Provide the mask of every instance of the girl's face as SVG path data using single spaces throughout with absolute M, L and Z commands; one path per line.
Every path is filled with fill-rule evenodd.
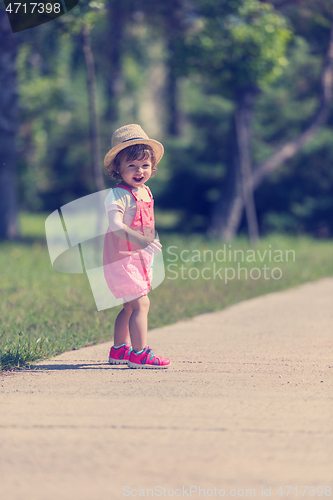
M 120 162 L 119 172 L 121 176 L 123 181 L 129 186 L 134 188 L 138 188 L 144 184 L 151 176 L 152 170 L 152 163 L 150 158 L 147 159 L 127 161 L 125 159 Z

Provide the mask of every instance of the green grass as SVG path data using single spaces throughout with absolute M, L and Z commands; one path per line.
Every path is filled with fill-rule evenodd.
M 36 214 L 24 212 L 20 214 L 19 221 L 20 230 L 22 237 L 33 238 L 40 238 L 45 240 L 45 219 L 50 215 L 49 213 L 41 214 Z
M 155 328 L 206 312 L 220 310 L 230 305 L 249 298 L 284 289 L 308 281 L 333 275 L 332 241 L 314 240 L 304 237 L 297 238 L 275 235 L 262 239 L 258 247 L 260 253 L 255 262 L 248 262 L 250 247 L 246 239 L 239 239 L 230 246 L 217 241 L 210 241 L 198 236 L 185 237 L 171 234 L 161 234 L 166 274 L 164 282 L 150 293 L 151 304 L 149 316 L 149 328 Z M 52 269 L 44 238 L 44 221 L 46 216 L 41 215 L 21 214 L 21 226 L 25 239 L 18 243 L 4 242 L 0 244 L 0 310 L 1 316 L 0 339 L 0 370 L 26 366 L 35 361 L 69 350 L 112 339 L 114 321 L 121 307 L 97 312 L 86 274 L 61 274 Z M 228 251 L 244 250 L 244 262 L 240 262 L 241 256 L 239 251 L 236 261 L 221 262 L 224 248 Z M 261 269 L 261 279 L 251 279 L 249 274 L 252 268 Z M 280 279 L 273 279 L 270 275 L 272 268 L 281 268 L 282 275 Z M 295 261 L 290 257 L 286 263 L 285 250 L 295 250 Z M 278 249 L 282 252 L 284 262 L 274 262 Z M 229 276 L 235 271 L 235 278 L 225 282 L 225 267 Z M 238 264 L 248 271 L 242 270 L 238 279 Z M 264 262 L 259 260 L 267 250 Z M 259 271 L 252 271 L 253 277 L 257 277 Z M 213 268 L 215 264 L 216 276 L 213 280 Z M 266 279 L 262 270 L 266 264 Z M 208 253 L 204 250 L 211 250 L 213 257 Z M 281 271 L 275 271 L 276 278 Z

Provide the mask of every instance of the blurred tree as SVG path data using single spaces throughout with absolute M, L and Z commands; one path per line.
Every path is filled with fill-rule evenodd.
M 222 211 L 229 207 L 232 216 L 225 218 L 232 230 L 231 239 L 239 227 L 244 205 L 239 158 L 239 133 L 237 141 L 236 120 L 241 93 L 237 86 L 244 76 L 249 80 L 250 72 L 246 75 L 246 65 L 251 63 L 251 56 L 239 57 L 251 48 L 245 44 L 235 55 L 240 65 L 231 69 L 230 51 L 238 45 L 230 42 L 230 34 L 220 31 L 220 44 L 225 43 L 226 48 L 222 55 L 225 59 L 220 65 L 217 58 L 209 54 L 210 48 L 202 49 L 203 40 L 197 40 L 204 31 L 204 22 L 212 13 L 203 7 L 194 19 L 187 42 L 188 51 L 183 65 L 189 69 L 189 75 L 183 82 L 182 106 L 187 110 L 187 140 L 167 144 L 166 157 L 170 162 L 172 174 L 170 184 L 164 187 L 165 192 L 160 194 L 158 202 L 166 208 L 171 206 L 184 214 L 179 227 L 188 231 L 203 230 L 212 223 L 209 212 L 220 218 Z M 282 55 L 275 64 L 275 71 L 258 84 L 249 100 L 248 128 L 254 113 L 250 139 L 250 157 L 255 165 L 260 165 L 277 151 L 282 143 L 289 143 L 302 135 L 316 115 L 315 111 L 320 95 L 320 82 L 324 56 L 328 48 L 331 23 L 330 15 L 331 1 L 319 0 L 315 5 L 308 0 L 302 0 L 297 2 L 290 2 L 286 10 L 295 34 L 290 41 L 286 55 Z M 275 175 L 265 182 L 258 192 L 257 205 L 263 230 L 278 229 L 310 231 L 314 234 L 324 234 L 322 227 L 326 227 L 325 234 L 333 234 L 333 225 L 330 221 L 330 212 L 333 208 L 333 202 L 329 203 L 329 193 L 333 193 L 333 184 L 329 182 L 331 158 L 329 136 L 324 133 L 321 139 L 316 140 L 317 147 L 307 147 L 302 155 L 298 155 Z M 227 17 L 240 2 L 224 2 L 223 11 Z M 320 175 L 313 166 L 301 175 L 302 164 L 320 164 Z M 289 209 L 289 214 L 279 217 L 277 211 Z M 325 194 L 325 203 L 319 198 L 320 188 Z M 303 198 L 306 209 L 299 209 Z M 273 57 L 278 46 L 267 55 Z M 186 182 L 186 196 L 181 188 Z M 274 185 L 274 191 L 269 194 L 269 187 Z M 333 116 L 327 126 L 332 127 Z M 324 108 L 329 111 L 329 100 Z M 267 25 L 268 34 L 273 27 Z M 206 1 L 199 5 L 210 6 Z M 214 13 L 218 3 L 213 3 Z M 241 107 L 246 111 L 246 101 Z M 327 181 L 321 181 L 324 174 Z M 288 184 L 289 190 L 283 189 Z M 238 196 L 233 195 L 237 189 Z M 271 47 L 266 43 L 267 50 Z
M 184 43 L 184 37 L 189 28 L 191 12 L 193 8 L 190 2 L 183 0 L 170 0 L 163 2 L 157 2 L 154 0 L 145 0 L 141 3 L 141 7 L 146 16 L 148 22 L 154 30 L 155 36 L 161 38 L 165 46 L 165 58 L 164 62 L 166 71 L 164 94 L 166 108 L 167 112 L 166 119 L 167 121 L 165 129 L 167 134 L 172 137 L 177 137 L 181 134 L 180 125 L 180 109 L 178 85 L 178 78 L 186 73 L 186 47 Z
M 99 191 L 105 189 L 105 185 L 101 165 L 102 165 L 101 158 L 100 138 L 99 125 L 99 120 L 97 114 L 96 89 L 96 80 L 94 59 L 91 44 L 91 39 L 90 28 L 88 22 L 86 22 L 82 25 L 83 45 L 83 50 L 85 58 L 87 71 L 87 78 L 89 102 L 90 124 L 90 132 L 92 152 L 93 171 L 96 188 Z
M 317 109 L 308 122 L 304 130 L 295 138 L 282 146 L 278 147 L 274 153 L 264 161 L 257 165 L 254 170 L 249 189 L 256 189 L 269 174 L 273 172 L 282 164 L 293 157 L 307 144 L 311 141 L 318 132 L 320 128 L 326 121 L 328 117 L 333 95 L 333 20 L 333 6 L 331 2 L 324 1 L 320 7 L 324 7 L 324 11 L 326 10 L 327 19 L 330 27 L 329 40 L 328 38 L 326 57 L 323 66 L 321 76 L 321 90 Z M 312 5 L 306 1 L 305 3 L 307 7 Z
M 20 101 L 23 122 L 20 133 L 20 145 L 21 191 L 23 207 L 35 210 L 41 209 L 52 210 L 78 196 L 82 196 L 94 190 L 104 190 L 104 182 L 100 151 L 97 109 L 97 94 L 94 61 L 91 45 L 90 30 L 105 14 L 103 1 L 95 2 L 92 6 L 86 1 L 81 1 L 79 5 L 56 21 L 19 34 L 21 45 L 18 61 L 18 69 L 20 81 Z M 86 138 L 90 131 L 90 142 Z
M 18 236 L 17 215 L 16 158 L 16 135 L 18 127 L 17 86 L 16 70 L 15 66 L 17 53 L 17 41 L 12 32 L 7 15 L 1 1 L 0 10 L 0 121 L 0 231 L 0 239 L 12 239 Z
M 236 155 L 233 163 L 227 171 L 226 184 L 228 188 L 227 192 L 223 192 L 215 207 L 208 233 L 226 240 L 232 239 L 238 230 L 244 205 L 245 207 L 250 240 L 255 244 L 258 238 L 258 228 L 252 187 L 251 142 L 251 124 L 255 99 L 261 87 L 270 83 L 281 74 L 283 66 L 287 64 L 285 56 L 286 49 L 291 33 L 284 18 L 269 5 L 255 0 L 234 0 L 230 2 L 225 0 L 203 0 L 199 7 L 201 26 L 196 34 L 189 39 L 192 52 L 191 62 L 193 66 L 205 74 L 216 89 L 222 89 L 236 102 L 235 113 Z
M 18 67 L 21 122 L 18 145 L 19 151 L 20 187 L 21 207 L 27 210 L 54 210 L 61 204 L 66 203 L 75 197 L 87 194 L 94 185 L 89 142 L 89 116 L 86 77 L 82 47 L 82 37 L 78 35 L 68 35 L 68 39 L 59 29 L 60 19 L 36 28 L 20 33 L 21 43 L 18 59 Z
M 129 17 L 129 0 L 124 0 L 120 1 L 116 0 L 107 0 L 106 4 L 107 18 L 108 20 L 106 37 L 107 39 L 107 51 L 105 61 L 108 72 L 106 80 L 107 96 L 108 96 L 105 115 L 105 118 L 112 123 L 116 123 L 119 118 L 119 98 L 124 86 L 124 77 L 122 67 L 122 58 L 124 50 L 125 27 Z
M 329 117 L 313 139 L 295 156 L 270 175 L 257 189 L 256 194 L 258 216 L 262 231 L 287 231 L 293 233 L 309 233 L 316 237 L 333 237 L 333 198 L 332 139 L 333 111 L 331 106 Z M 265 158 L 269 157 L 280 144 L 282 139 L 290 141 L 299 136 L 305 128 L 318 104 L 318 97 L 322 62 L 318 55 L 327 47 L 327 39 L 323 38 L 318 48 L 318 36 L 315 41 L 315 51 L 310 36 L 306 39 L 296 36 L 288 56 L 290 63 L 281 79 L 264 92 L 257 100 L 255 116 L 253 150 L 256 164 L 260 164 Z
M 270 157 L 252 170 L 251 165 L 252 151 L 251 124 L 254 106 L 261 89 L 268 88 L 283 71 L 288 62 L 286 58 L 286 49 L 291 33 L 284 18 L 267 3 L 251 0 L 215 1 L 205 0 L 199 4 L 200 23 L 197 32 L 190 40 L 190 46 L 192 51 L 191 62 L 193 66 L 208 78 L 211 92 L 223 92 L 224 96 L 230 96 L 236 103 L 234 116 L 236 144 L 234 161 L 230 164 L 221 189 L 221 196 L 214 208 L 208 233 L 222 239 L 233 239 L 239 227 L 244 205 L 245 207 L 250 238 L 254 243 L 258 236 L 254 204 L 253 191 L 271 171 L 275 170 L 280 164 L 293 156 L 312 138 L 326 118 L 331 98 L 330 94 L 332 63 L 329 44 L 328 54 L 322 77 L 323 83 L 321 104 L 306 129 L 292 142 L 288 142 L 285 147 L 281 147 Z M 330 16 L 331 5 L 326 3 L 326 15 Z
M 93 175 L 97 191 L 105 189 L 101 160 L 100 141 L 99 122 L 97 110 L 96 81 L 94 58 L 91 43 L 91 30 L 94 26 L 101 18 L 105 10 L 104 0 L 95 1 L 89 2 L 81 0 L 80 7 L 71 11 L 71 22 L 70 26 L 66 17 L 66 34 L 70 33 L 74 34 L 80 32 L 82 36 L 83 42 L 82 46 L 86 68 L 89 106 L 89 116 L 91 148 L 92 153 Z
M 170 0 L 167 2 L 158 4 L 163 10 L 161 13 L 163 17 L 163 31 L 166 43 L 166 78 L 165 95 L 167 111 L 167 117 L 168 121 L 166 129 L 167 133 L 171 136 L 180 136 L 180 112 L 178 86 L 178 78 L 183 72 L 182 63 L 184 46 L 183 41 L 185 33 L 186 8 L 182 0 Z

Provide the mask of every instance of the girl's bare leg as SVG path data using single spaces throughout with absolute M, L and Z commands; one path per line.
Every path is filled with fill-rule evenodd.
M 132 313 L 129 320 L 129 329 L 133 350 L 137 352 L 142 350 L 147 344 L 148 313 L 149 309 L 150 302 L 148 296 L 143 296 L 134 300 L 129 303 L 132 309 Z
M 132 313 L 132 309 L 130 303 L 128 302 L 124 304 L 123 308 L 118 315 L 115 322 L 114 333 L 114 345 L 117 346 L 121 345 L 125 343 L 130 340 L 129 325 L 129 321 Z

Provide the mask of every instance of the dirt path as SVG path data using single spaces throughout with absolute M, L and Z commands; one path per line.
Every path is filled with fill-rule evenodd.
M 0 447 L 0 500 L 91 500 L 151 497 L 158 498 L 257 497 L 286 498 L 308 498 L 320 496 L 326 499 L 333 495 L 333 279 L 328 278 L 280 293 L 276 293 L 244 302 L 218 313 L 206 314 L 149 332 L 149 343 L 159 355 L 169 355 L 173 366 L 163 371 L 131 370 L 126 367 L 112 368 L 106 363 L 110 343 L 69 352 L 40 364 L 37 370 L 0 376 Z

